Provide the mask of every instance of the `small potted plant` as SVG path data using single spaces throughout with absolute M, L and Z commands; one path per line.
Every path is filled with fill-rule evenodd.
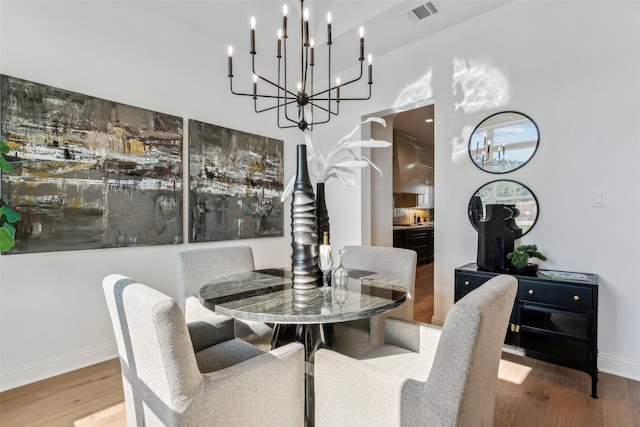
M 514 274 L 532 276 L 536 275 L 538 268 L 538 264 L 529 262 L 529 258 L 536 258 L 543 261 L 548 260 L 546 256 L 539 252 L 537 247 L 534 243 L 533 245 L 521 245 L 514 251 L 507 254 L 507 258 L 510 262 L 509 271 Z

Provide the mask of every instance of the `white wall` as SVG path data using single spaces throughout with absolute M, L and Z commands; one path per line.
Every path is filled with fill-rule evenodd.
M 476 259 L 477 236 L 465 214 L 470 195 L 482 184 L 501 177 L 482 172 L 471 164 L 467 152 L 467 138 L 474 127 L 485 117 L 500 110 L 516 110 L 530 115 L 540 128 L 541 140 L 537 154 L 523 169 L 501 176 L 524 183 L 537 195 L 541 213 L 537 224 L 521 243 L 536 243 L 549 259 L 542 267 L 599 274 L 599 369 L 640 380 L 640 341 L 635 339 L 640 318 L 640 288 L 635 267 L 640 263 L 640 227 L 636 224 L 640 205 L 640 42 L 640 3 L 617 1 L 570 2 L 517 1 L 384 56 L 376 58 L 374 96 L 370 102 L 340 119 L 354 124 L 360 116 L 433 97 L 435 105 L 435 154 L 436 178 L 435 307 L 434 322 L 442 322 L 453 302 L 453 274 L 456 267 Z M 361 215 L 354 196 L 341 193 L 333 203 L 342 212 L 354 212 L 345 222 L 357 223 Z M 336 127 L 317 130 L 317 138 L 335 141 L 346 129 Z M 607 207 L 592 208 L 593 190 L 605 190 Z M 360 239 L 355 229 L 341 224 L 342 239 L 351 243 Z
M 466 219 L 466 205 L 474 189 L 495 178 L 473 167 L 466 153 L 466 138 L 475 125 L 494 112 L 513 108 L 534 117 L 541 131 L 541 146 L 529 165 L 504 177 L 521 181 L 537 194 L 541 216 L 535 229 L 522 241 L 537 244 L 550 258 L 543 266 L 600 274 L 600 369 L 640 379 L 640 347 L 635 326 L 640 323 L 640 313 L 635 307 L 640 296 L 635 267 L 640 261 L 640 229 L 634 220 L 640 209 L 640 143 L 640 80 L 640 6 L 635 2 L 607 1 L 589 3 L 518 1 L 376 59 L 374 98 L 367 103 L 343 103 L 339 119 L 314 131 L 316 140 L 326 147 L 350 131 L 363 115 L 433 98 L 435 103 L 436 221 L 435 318 L 442 320 L 453 302 L 453 268 L 475 259 L 476 234 Z M 224 52 L 223 46 L 127 2 L 71 2 L 65 4 L 2 1 L 0 13 L 0 72 L 66 89 L 286 140 L 287 177 L 291 175 L 299 133 L 277 132 L 270 116 L 252 114 L 247 101 L 229 96 L 224 76 L 226 65 L 211 52 Z M 100 286 L 103 275 L 118 270 L 174 295 L 174 253 L 187 245 L 171 246 L 0 256 L 0 364 L 3 389 L 116 355 Z M 360 227 L 364 215 L 360 188 L 347 188 L 334 181 L 326 185 L 334 246 L 358 243 L 367 237 Z M 258 266 L 288 264 L 289 238 L 246 240 L 253 246 Z M 607 208 L 591 208 L 592 190 L 606 191 Z M 454 90 L 454 78 L 464 82 Z M 370 170 L 362 178 L 370 181 Z
M 279 132 L 271 115 L 255 115 L 249 99 L 232 96 L 228 88 L 225 41 L 211 41 L 132 2 L 7 2 L 0 3 L 0 73 L 132 105 L 285 140 L 285 174 L 287 178 L 295 173 L 295 144 L 302 142 L 300 131 Z M 289 265 L 290 239 L 289 206 L 286 202 L 285 237 L 209 243 L 0 256 L 0 389 L 6 389 L 117 356 L 113 334 L 100 284 L 103 277 L 116 272 L 131 276 L 175 297 L 175 253 L 186 248 L 247 243 L 253 247 L 257 267 Z

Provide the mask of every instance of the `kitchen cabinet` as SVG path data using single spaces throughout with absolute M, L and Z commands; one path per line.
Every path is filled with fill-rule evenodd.
M 592 397 L 597 398 L 597 354 L 598 280 L 595 274 L 540 270 L 536 277 L 514 275 L 518 280 L 518 291 L 505 337 L 505 345 L 523 351 L 526 356 L 583 371 L 590 375 L 592 380 Z M 499 273 L 479 271 L 474 262 L 455 269 L 455 302 Z
M 402 248 L 404 244 L 404 240 L 403 230 L 399 229 L 397 230 L 393 230 L 393 247 L 395 247 Z
M 424 176 L 421 170 L 420 161 L 416 148 L 417 139 L 400 131 L 394 131 L 393 156 L 393 193 L 425 194 L 426 184 Z
M 434 231 L 433 227 L 425 226 L 413 226 L 409 227 L 405 227 L 402 229 L 394 229 L 393 240 L 394 247 L 399 247 L 414 250 L 417 254 L 417 265 L 424 265 L 433 262 L 433 244 L 434 240 L 433 237 Z
M 418 204 L 418 194 L 400 193 L 393 193 L 394 203 L 394 208 L 415 208 Z

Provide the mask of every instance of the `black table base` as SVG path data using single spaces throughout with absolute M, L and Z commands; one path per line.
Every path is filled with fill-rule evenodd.
M 303 343 L 305 350 L 305 387 L 306 391 L 305 406 L 305 424 L 308 426 L 314 426 L 314 386 L 313 373 L 314 356 L 316 351 L 321 348 L 331 348 L 335 340 L 333 328 L 333 324 L 276 324 L 274 328 L 271 344 L 272 348 L 279 347 L 295 341 Z

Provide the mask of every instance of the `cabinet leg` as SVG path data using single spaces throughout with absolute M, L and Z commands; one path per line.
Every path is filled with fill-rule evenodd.
M 591 374 L 590 374 L 592 378 L 592 392 L 591 397 L 594 398 L 598 398 L 597 393 L 597 385 L 598 379 L 597 377 L 598 373 L 596 372 Z

